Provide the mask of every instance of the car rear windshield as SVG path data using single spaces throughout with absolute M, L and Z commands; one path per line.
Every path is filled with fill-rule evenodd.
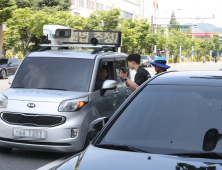
M 9 59 L 0 59 L 0 65 L 3 65 L 7 64 L 8 60 Z
M 192 152 L 198 152 L 209 151 L 222 153 L 222 140 L 220 141 L 222 134 L 222 87 L 187 86 L 153 85 L 147 85 L 129 105 L 115 122 L 103 138 L 100 143 L 101 144 L 125 145 L 145 150 L 149 152 L 162 154 Z
M 12 85 L 12 88 L 42 89 L 63 89 L 69 91 L 88 92 L 93 69 L 94 60 L 86 59 L 66 58 L 38 57 L 27 57 L 23 62 L 16 75 Z

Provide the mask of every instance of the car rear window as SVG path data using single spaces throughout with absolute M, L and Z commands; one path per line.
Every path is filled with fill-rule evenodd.
M 214 129 L 218 130 L 218 136 L 215 140 L 219 139 L 222 133 L 222 128 L 221 124 L 222 120 L 222 87 L 192 86 L 155 85 L 148 85 L 129 105 L 115 122 L 101 141 L 100 144 L 104 144 L 127 145 L 142 149 L 150 152 L 163 154 L 176 152 L 195 151 L 201 152 L 206 150 L 205 146 L 209 146 L 211 145 L 210 141 L 206 141 L 205 137 L 208 131 Z M 215 148 L 211 148 L 211 151 L 222 153 L 222 141 L 218 141 Z

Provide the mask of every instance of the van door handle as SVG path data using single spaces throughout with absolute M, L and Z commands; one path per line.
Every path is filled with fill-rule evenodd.
M 119 91 L 114 91 L 114 94 L 117 94 L 118 92 Z

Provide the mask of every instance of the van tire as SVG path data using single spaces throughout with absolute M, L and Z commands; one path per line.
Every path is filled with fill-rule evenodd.
M 13 148 L 10 148 L 0 147 L 0 153 L 7 153 L 11 152 Z

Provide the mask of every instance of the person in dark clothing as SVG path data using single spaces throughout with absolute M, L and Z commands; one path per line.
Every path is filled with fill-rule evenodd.
M 150 64 L 152 64 L 155 68 L 156 74 L 160 74 L 159 73 L 167 71 L 168 68 L 170 68 L 170 66 L 166 65 L 166 59 L 162 57 L 156 57 L 154 62 L 150 62 Z
M 215 55 L 215 65 L 217 62 L 217 57 Z
M 104 81 L 108 79 L 108 71 L 107 67 L 103 66 L 101 71 L 99 72 L 100 76 L 100 82 L 99 80 L 97 81 L 96 82 L 95 89 L 101 89 L 101 87 Z
M 134 79 L 134 82 L 127 78 L 127 72 L 125 75 L 121 70 L 120 73 L 120 77 L 125 80 L 127 86 L 133 91 L 134 91 L 142 84 L 151 77 L 148 71 L 141 66 L 140 65 L 141 56 L 138 54 L 130 54 L 127 58 L 128 63 L 129 67 L 130 68 L 136 71 L 137 72 Z

